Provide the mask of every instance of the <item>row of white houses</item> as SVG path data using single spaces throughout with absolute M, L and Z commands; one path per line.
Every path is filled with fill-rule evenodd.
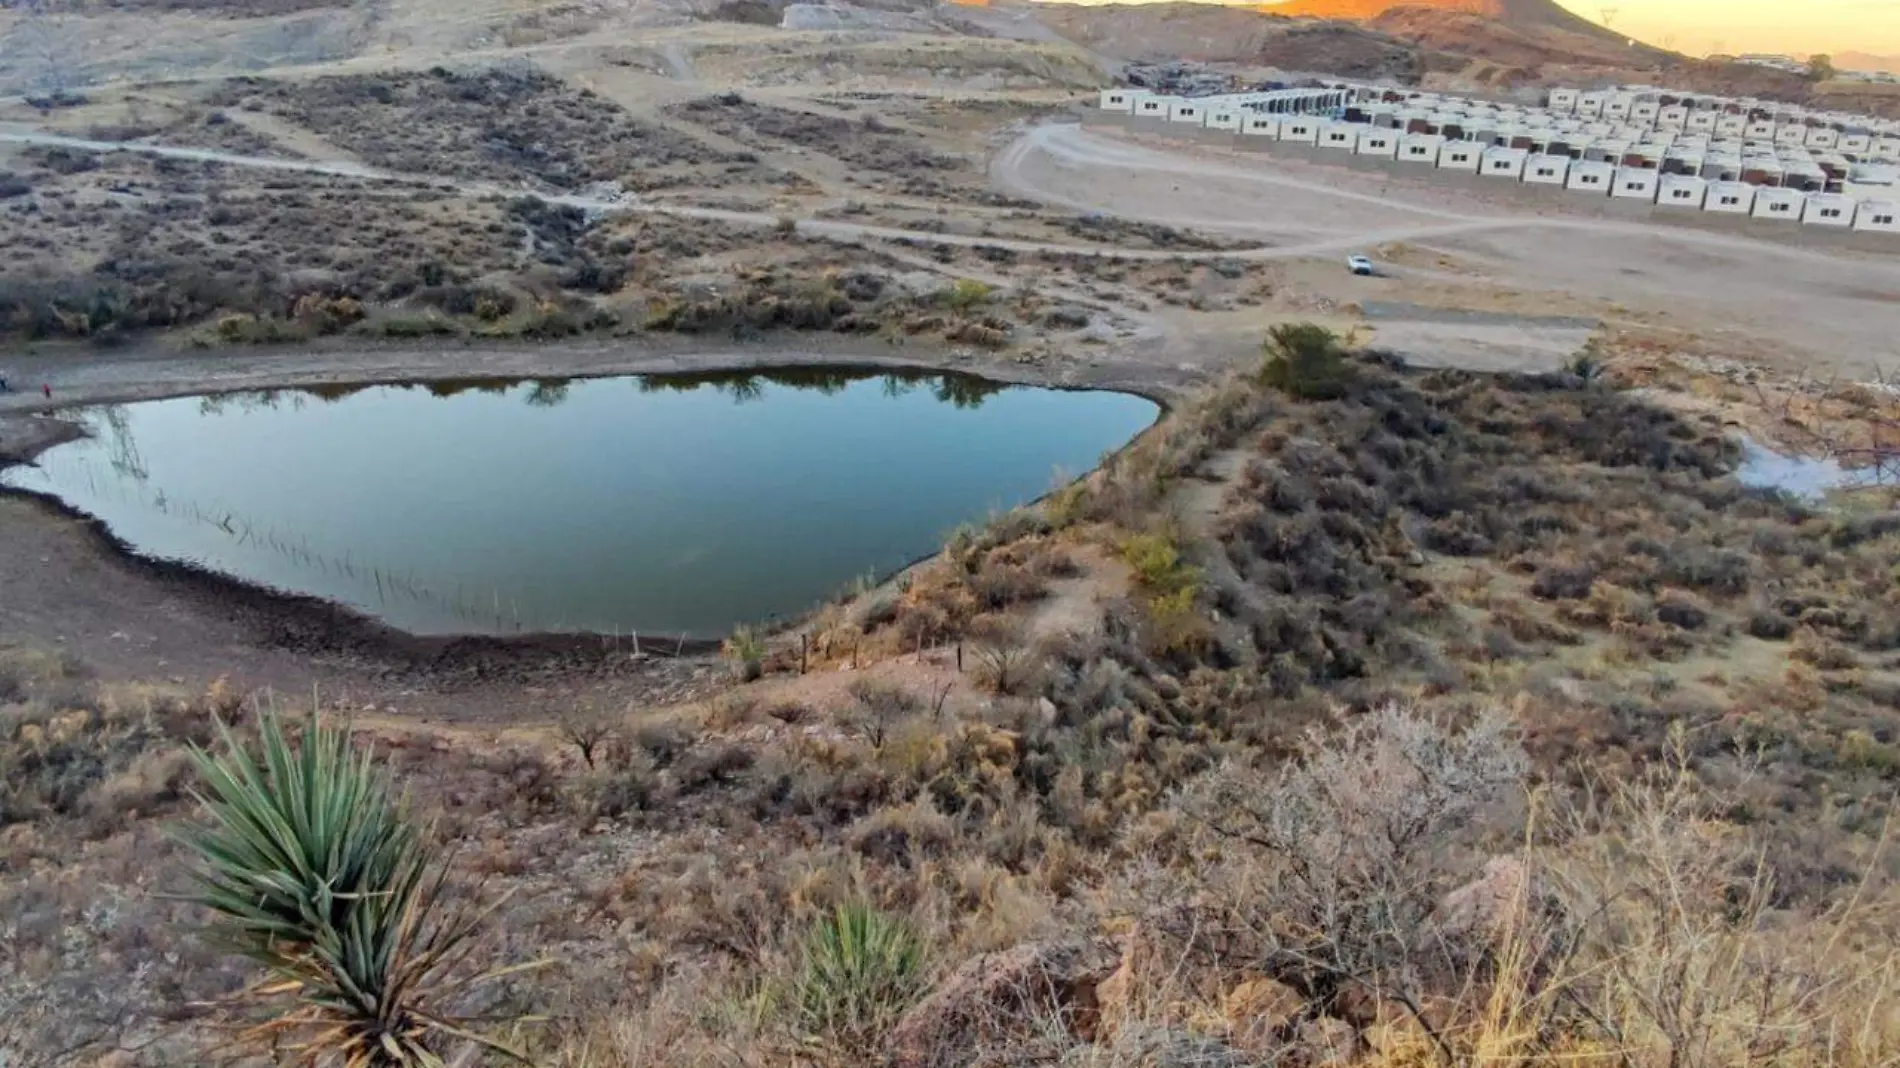
M 1627 205 L 1803 225 L 1829 231 L 1900 235 L 1900 205 L 1887 196 L 1763 184 L 1730 177 L 1674 172 L 1621 155 L 1593 158 L 1340 120 L 1320 113 L 1277 113 L 1234 106 L 1227 97 L 1193 100 L 1139 96 L 1125 109 L 1104 94 L 1103 112 L 1136 128 L 1167 132 L 1240 149 L 1284 150 L 1308 153 L 1314 158 L 1444 179 L 1509 182 Z

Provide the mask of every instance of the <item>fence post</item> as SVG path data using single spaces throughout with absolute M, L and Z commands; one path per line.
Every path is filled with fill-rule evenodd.
M 801 662 L 800 675 L 808 674 L 809 650 L 809 633 L 801 633 Z

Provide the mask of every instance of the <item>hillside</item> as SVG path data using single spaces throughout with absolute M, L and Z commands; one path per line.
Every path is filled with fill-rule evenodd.
M 1127 60 L 1172 60 L 1256 65 L 1357 77 L 1415 80 L 1426 64 L 1416 47 L 1382 33 L 1345 22 L 1311 22 L 1264 14 L 1246 8 L 1196 3 L 1086 5 L 1038 4 L 1034 9 L 1039 20 L 1070 41 L 1104 55 Z
M 1584 27 L 1580 30 L 1527 18 L 1500 17 L 1469 11 L 1413 6 L 1394 7 L 1366 23 L 1369 27 L 1425 48 L 1519 66 L 1533 67 L 1548 63 L 1656 66 L 1670 54 L 1643 45 L 1632 46 L 1629 41 L 1560 11 L 1552 5 L 1545 5 Z
M 1261 5 L 1262 12 L 1289 16 L 1370 21 L 1398 13 L 1475 16 L 1495 21 L 1513 29 L 1526 32 L 1551 31 L 1580 34 L 1621 43 L 1623 39 L 1611 31 L 1566 10 L 1550 0 L 1285 0 Z
M 1840 70 L 1881 71 L 1892 73 L 1900 73 L 1900 55 L 1880 55 L 1863 52 L 1842 52 L 1832 56 L 1835 67 Z
M 1667 54 L 1650 48 L 1632 49 L 1627 39 L 1548 0 L 1285 0 L 1259 6 L 1258 11 L 1278 15 L 1351 21 L 1427 49 L 1523 68 L 1534 68 L 1547 63 L 1584 63 L 1649 66 Z

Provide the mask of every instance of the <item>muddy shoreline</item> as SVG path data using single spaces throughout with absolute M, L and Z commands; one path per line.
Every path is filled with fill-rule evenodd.
M 319 348 L 178 353 L 123 351 L 8 358 L 18 381 L 52 384 L 51 400 L 36 390 L 0 396 L 0 469 L 33 461 L 37 455 L 84 432 L 56 414 L 64 409 L 174 397 L 277 389 L 431 383 L 479 378 L 588 378 L 651 373 L 710 373 L 794 367 L 827 367 L 869 371 L 924 371 L 966 374 L 1009 385 L 1121 391 L 1155 401 L 1164 413 L 1193 383 L 1193 376 L 1148 368 L 1066 364 L 1053 369 L 991 356 L 881 344 L 793 345 L 805 338 L 703 347 L 580 344 L 576 345 Z M 192 599 L 249 622 L 264 647 L 298 655 L 371 664 L 386 677 L 469 683 L 533 676 L 598 675 L 628 662 L 626 642 L 588 633 L 415 635 L 328 600 L 253 584 L 191 563 L 147 557 L 120 539 L 101 521 L 43 493 L 0 487 L 0 495 L 30 502 L 36 511 L 76 524 L 87 539 L 142 577 L 190 592 Z M 701 658 L 718 652 L 718 640 L 674 635 L 642 642 L 647 656 Z M 0 525 L 0 553 L 14 539 Z

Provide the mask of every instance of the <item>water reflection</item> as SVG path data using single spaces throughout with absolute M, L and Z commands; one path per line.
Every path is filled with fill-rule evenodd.
M 123 541 L 152 556 L 193 562 L 252 582 L 347 603 L 407 630 L 430 633 L 560 630 L 721 633 L 735 624 L 795 614 L 859 576 L 887 571 L 935 548 L 952 528 L 1045 493 L 1059 470 L 1083 470 L 1153 420 L 1155 405 L 1130 396 L 1001 386 L 961 375 L 795 367 L 771 371 L 599 379 L 463 382 L 260 391 L 91 409 L 91 438 L 47 451 L 36 465 L 0 472 L 0 483 L 50 494 L 104 521 Z

